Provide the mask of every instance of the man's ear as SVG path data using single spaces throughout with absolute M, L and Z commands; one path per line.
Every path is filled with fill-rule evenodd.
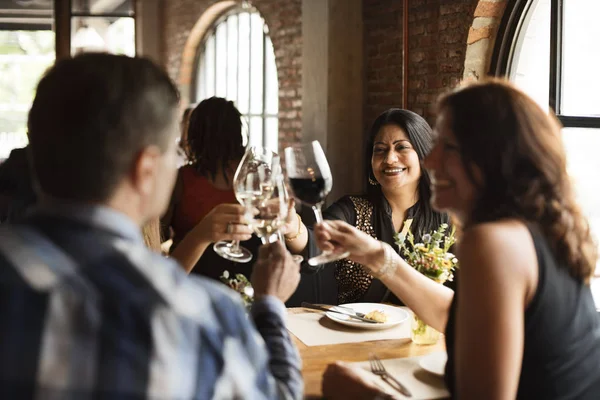
M 140 151 L 134 161 L 131 175 L 132 185 L 140 194 L 147 195 L 152 195 L 156 184 L 156 176 L 158 173 L 160 166 L 160 158 L 162 154 L 160 150 L 157 146 L 148 146 Z

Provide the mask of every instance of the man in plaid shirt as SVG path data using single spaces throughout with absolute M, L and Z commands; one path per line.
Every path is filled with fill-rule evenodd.
M 147 59 L 102 54 L 87 54 L 57 62 L 41 80 L 30 112 L 28 126 L 35 185 L 40 195 L 40 206 L 22 223 L 0 229 L 0 399 L 248 399 L 301 398 L 303 386 L 298 354 L 285 328 L 285 301 L 294 291 L 299 281 L 299 267 L 280 243 L 262 247 L 253 275 L 256 300 L 248 319 L 238 295 L 216 282 L 186 276 L 180 265 L 145 248 L 139 227 L 165 210 L 177 175 L 178 92 L 165 73 Z

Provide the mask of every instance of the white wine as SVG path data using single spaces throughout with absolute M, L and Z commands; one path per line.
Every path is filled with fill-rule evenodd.
M 258 191 L 251 191 L 235 192 L 236 198 L 241 205 L 247 206 L 251 206 L 256 208 L 262 204 L 266 200 L 270 198 L 272 194 L 272 189 L 270 192 Z
M 262 238 L 265 237 L 269 237 L 277 232 L 279 228 L 283 225 L 283 221 L 276 217 L 272 218 L 269 217 L 263 218 L 259 215 L 251 221 L 251 226 L 257 236 Z

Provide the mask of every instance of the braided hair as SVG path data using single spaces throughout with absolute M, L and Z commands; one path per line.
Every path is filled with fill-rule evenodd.
M 208 178 L 215 180 L 220 170 L 226 180 L 231 176 L 230 163 L 242 159 L 244 152 L 244 137 L 242 131 L 242 118 L 241 114 L 232 101 L 217 97 L 211 97 L 199 103 L 190 115 L 187 130 L 187 142 L 185 147 L 189 161 L 199 174 Z

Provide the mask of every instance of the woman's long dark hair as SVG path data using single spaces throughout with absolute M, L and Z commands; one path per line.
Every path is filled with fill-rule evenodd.
M 479 190 L 479 195 L 468 222 L 472 224 L 514 218 L 534 223 L 539 226 L 558 260 L 567 266 L 572 276 L 587 282 L 594 271 L 597 254 L 597 248 L 591 236 L 589 226 L 576 202 L 566 167 L 566 156 L 561 139 L 560 124 L 556 118 L 550 116 L 528 96 L 505 81 L 495 79 L 471 84 L 442 98 L 439 103 L 439 111 L 449 119 L 449 127 L 458 142 L 464 167 Z M 483 179 L 475 180 L 473 166 L 477 167 Z
M 379 115 L 374 122 L 368 134 L 365 149 L 365 166 L 366 174 L 371 180 L 375 180 L 371 164 L 375 137 L 384 126 L 395 125 L 404 131 L 417 154 L 421 165 L 421 176 L 418 186 L 418 201 L 407 212 L 407 217 L 413 218 L 411 230 L 416 240 L 420 240 L 422 235 L 438 228 L 444 222 L 448 222 L 447 216 L 434 210 L 430 204 L 431 197 L 430 176 L 423 166 L 423 161 L 433 147 L 433 135 L 431 127 L 421 116 L 411 111 L 402 109 L 392 108 Z M 380 185 L 369 185 L 367 191 L 370 196 L 375 197 L 383 196 Z
M 187 152 L 188 159 L 199 174 L 214 180 L 218 171 L 222 170 L 226 181 L 232 174 L 230 167 L 230 162 L 241 160 L 245 151 L 243 143 L 242 124 L 242 116 L 232 101 L 217 97 L 212 97 L 199 103 L 197 107 L 192 111 L 187 128 L 187 142 L 184 147 Z

